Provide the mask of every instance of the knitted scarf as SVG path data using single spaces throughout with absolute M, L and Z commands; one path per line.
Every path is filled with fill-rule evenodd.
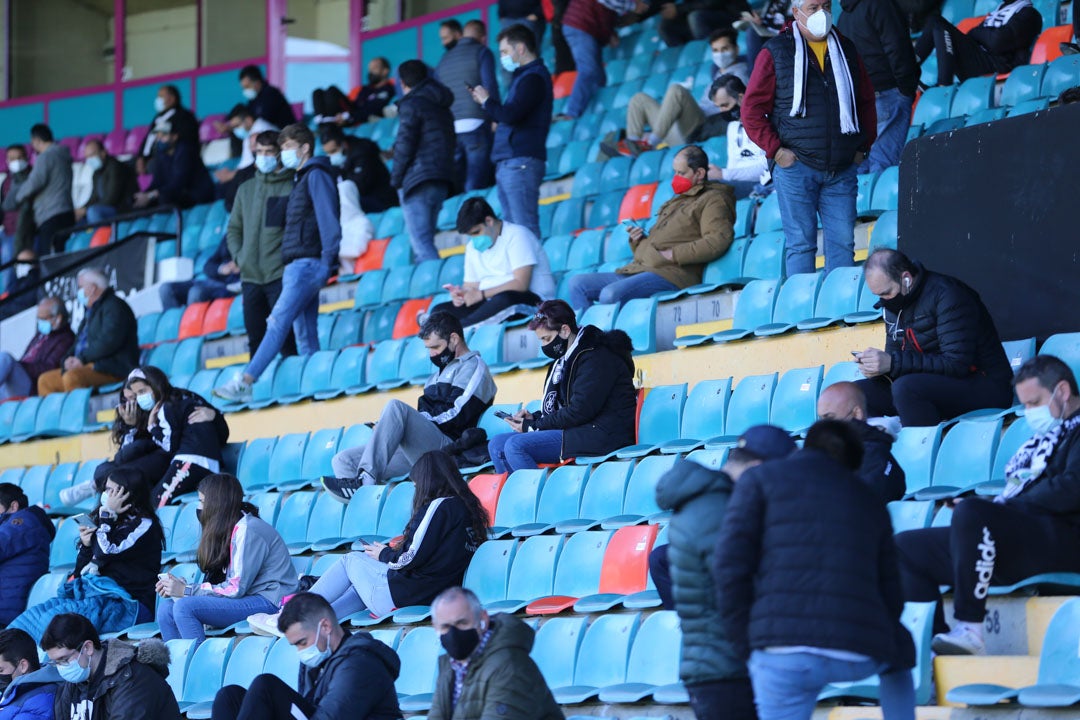
M 838 99 L 841 129 L 843 134 L 854 134 L 859 132 L 854 85 L 846 57 L 842 49 L 836 30 L 830 30 L 827 38 L 828 48 Z M 792 31 L 795 41 L 795 62 L 794 95 L 790 117 L 805 117 L 806 111 L 805 102 L 807 74 L 809 70 L 809 55 L 807 42 L 798 28 L 793 27 Z M 1030 0 L 1018 0 L 1023 3 Z
M 1002 503 L 1020 493 L 1028 486 L 1042 476 L 1051 457 L 1063 438 L 1080 426 L 1080 414 L 1066 420 L 1045 434 L 1035 436 L 1024 443 L 1008 462 L 1005 469 L 1007 482 L 1003 491 L 995 498 L 995 502 Z

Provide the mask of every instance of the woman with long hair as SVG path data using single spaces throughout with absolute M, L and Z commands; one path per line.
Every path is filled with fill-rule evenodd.
M 479 546 L 488 536 L 490 521 L 484 508 L 465 482 L 451 456 L 441 450 L 427 452 L 418 459 L 410 474 L 415 486 L 412 515 L 404 530 L 402 542 L 395 547 L 379 542 L 366 543 L 363 550 L 349 553 L 331 567 L 310 589 L 330 602 L 340 619 L 365 610 L 376 616 L 384 616 L 396 608 L 430 603 L 444 589 L 461 585 L 470 559 Z M 278 635 L 277 615 L 248 618 L 254 631 Z
M 191 586 L 170 574 L 161 575 L 155 589 L 163 599 L 158 605 L 157 618 L 164 639 L 194 639 L 197 645 L 205 639 L 204 626 L 223 628 L 240 621 L 254 613 L 274 612 L 283 598 L 297 589 L 297 578 L 287 547 L 275 528 L 258 517 L 258 510 L 243 500 L 243 488 L 235 477 L 225 474 L 213 474 L 203 478 L 198 487 L 198 512 L 202 529 L 197 552 L 198 565 L 205 575 L 205 582 Z

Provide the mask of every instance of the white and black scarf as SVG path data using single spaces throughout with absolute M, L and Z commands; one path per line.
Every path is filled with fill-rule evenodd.
M 1015 0 L 1012 2 L 1003 2 L 983 20 L 982 25 L 987 27 L 998 28 L 1005 26 L 1017 12 L 1026 7 L 1033 7 L 1031 0 Z
M 1002 503 L 1008 499 L 1017 495 L 1029 485 L 1042 476 L 1054 452 L 1063 439 L 1080 425 L 1080 413 L 1058 425 L 1047 433 L 1035 436 L 1024 443 L 1008 462 L 1005 468 L 1006 485 L 1004 490 L 995 498 L 995 502 Z
M 855 88 L 847 60 L 840 43 L 839 34 L 832 28 L 827 35 L 827 50 L 831 59 L 832 69 L 838 97 L 841 130 L 843 134 L 856 134 L 860 131 L 856 109 Z M 795 41 L 795 62 L 794 94 L 790 117 L 805 117 L 806 80 L 809 68 L 809 55 L 807 42 L 798 28 L 791 28 Z M 1024 3 L 1030 0 L 1019 0 Z

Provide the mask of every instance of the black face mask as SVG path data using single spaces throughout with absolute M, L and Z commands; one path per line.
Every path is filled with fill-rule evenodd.
M 368 81 L 370 85 L 378 85 L 386 79 L 384 77 L 378 74 L 372 73 L 368 73 Z
M 449 656 L 454 659 L 459 661 L 467 659 L 477 647 L 480 641 L 480 632 L 475 628 L 464 630 L 452 626 L 446 633 L 441 636 L 440 641 Z
M 720 112 L 720 117 L 727 122 L 739 121 L 741 116 L 740 110 L 739 106 L 735 106 L 732 110 L 724 111 Z
M 568 339 L 557 336 L 550 342 L 541 346 L 542 352 L 548 357 L 552 359 L 559 359 L 566 353 L 568 346 Z
M 440 370 L 444 369 L 452 360 L 454 357 L 454 352 L 448 345 L 442 352 L 430 357 L 431 362 Z
M 448 51 L 452 50 L 457 45 L 457 41 L 453 40 L 448 43 L 443 45 L 444 49 Z
M 0 674 L 0 695 L 2 695 L 13 681 L 13 674 Z

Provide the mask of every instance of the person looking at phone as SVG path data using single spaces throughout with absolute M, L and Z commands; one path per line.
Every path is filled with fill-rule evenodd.
M 576 275 L 569 282 L 570 303 L 579 314 L 595 303 L 620 303 L 633 298 L 647 298 L 657 293 L 686 288 L 701 282 L 705 265 L 726 253 L 734 237 L 735 195 L 732 186 L 709 181 L 709 158 L 700 146 L 690 145 L 678 152 L 671 163 L 675 174 L 672 180 L 673 197 L 661 206 L 652 229 L 648 232 L 635 223 L 628 228 L 629 243 L 633 251 L 633 261 L 612 273 L 588 273 Z
M 375 617 L 385 616 L 395 608 L 430 604 L 441 591 L 461 584 L 469 562 L 478 547 L 487 537 L 491 523 L 487 513 L 462 476 L 452 456 L 436 449 L 421 455 L 409 473 L 415 488 L 411 517 L 403 530 L 400 542 L 388 544 L 361 539 L 362 550 L 348 553 L 326 571 L 309 591 L 328 600 L 339 619 L 365 611 Z M 247 620 L 255 632 L 281 636 L 276 615 L 254 615 Z
M 0 576 L 3 580 L 0 584 L 0 626 L 5 626 L 26 609 L 29 592 L 38 578 L 48 572 L 49 566 L 50 545 L 56 534 L 56 530 L 42 508 L 30 505 L 27 496 L 20 487 L 11 483 L 0 483 Z
M 536 469 L 540 463 L 558 463 L 574 457 L 602 455 L 634 443 L 636 395 L 633 383 L 634 365 L 630 338 L 620 330 L 604 332 L 593 326 L 578 327 L 573 309 L 561 299 L 542 303 L 528 327 L 536 333 L 544 354 L 556 361 L 550 366 L 544 385 L 541 409 L 534 413 L 523 409 L 504 420 L 513 432 L 496 435 L 489 440 L 489 452 L 497 473 L 512 472 L 521 469 Z
M 451 294 L 451 301 L 432 307 L 432 312 L 447 312 L 458 318 L 465 327 L 514 315 L 518 306 L 530 306 L 529 313 L 543 300 L 555 297 L 556 287 L 547 256 L 536 236 L 526 227 L 499 219 L 484 198 L 472 197 L 463 202 L 457 217 L 457 231 L 470 237 L 466 245 L 463 284 L 443 286 Z
M 336 477 L 322 477 L 322 486 L 341 502 L 348 503 L 359 487 L 385 482 L 394 477 L 408 474 L 413 464 L 426 452 L 444 448 L 460 438 L 467 430 L 475 428 L 481 416 L 494 400 L 496 387 L 486 364 L 479 353 L 467 348 L 461 321 L 447 312 L 432 312 L 422 325 L 419 334 L 436 369 L 428 379 L 415 409 L 398 400 L 390 400 L 384 408 L 367 443 L 357 447 L 342 450 L 333 457 L 332 464 Z

